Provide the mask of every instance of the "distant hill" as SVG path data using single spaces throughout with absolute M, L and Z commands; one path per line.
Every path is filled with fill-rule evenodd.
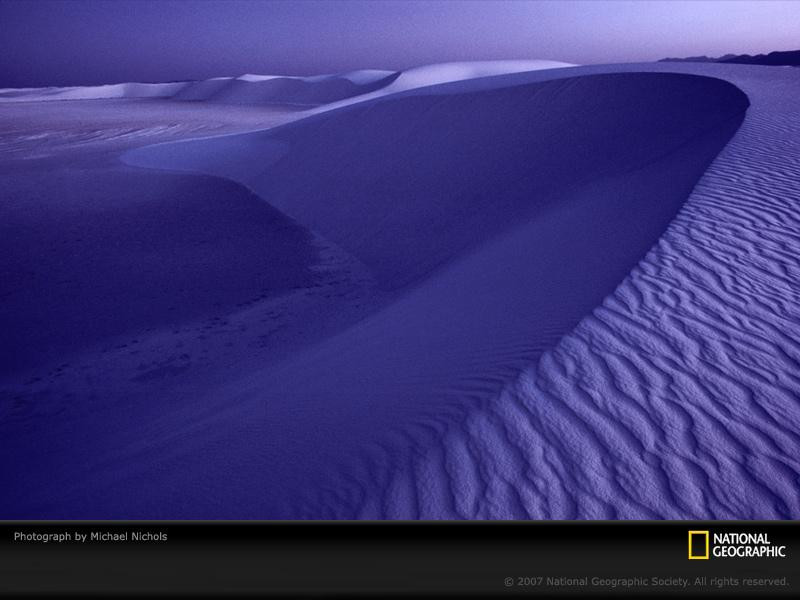
M 765 55 L 761 54 L 753 56 L 744 54 L 723 60 L 719 62 L 725 62 L 747 64 L 770 65 L 775 66 L 800 66 L 800 49 L 793 51 L 776 51 Z
M 707 62 L 730 63 L 775 66 L 800 66 L 800 50 L 793 51 L 777 51 L 767 54 L 751 55 L 745 54 L 739 55 L 729 54 L 716 58 L 706 56 L 702 56 L 682 58 L 665 58 L 658 62 Z
M 738 55 L 731 54 L 727 54 L 723 56 L 718 58 L 703 56 L 697 56 L 682 58 L 670 57 L 659 60 L 659 62 L 723 62 L 728 59 L 734 58 Z

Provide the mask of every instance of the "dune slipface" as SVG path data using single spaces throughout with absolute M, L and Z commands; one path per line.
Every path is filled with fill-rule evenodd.
M 247 185 L 272 205 L 345 248 L 364 261 L 387 287 L 400 287 L 514 225 L 546 212 L 559 198 L 586 183 L 639 169 L 692 141 L 725 126 L 737 127 L 734 118 L 741 118 L 746 99 L 728 84 L 698 77 L 623 74 L 586 77 L 452 95 L 420 95 L 364 103 L 272 131 L 147 148 L 125 155 L 127 163 L 205 172 L 233 178 Z M 617 215 L 642 227 L 640 214 Z M 674 189 L 685 198 L 694 181 Z
M 527 505 L 510 478 L 498 483 L 507 494 L 501 497 L 483 483 L 484 455 L 473 457 L 473 443 L 447 445 L 445 463 L 428 458 L 443 456 L 441 442 L 473 416 L 500 401 L 503 388 L 603 301 L 658 239 L 712 159 L 739 126 L 749 103 L 743 93 L 725 81 L 688 75 L 632 73 L 577 77 L 542 83 L 511 75 L 448 88 L 428 88 L 347 107 L 269 131 L 151 147 L 126 154 L 127 163 L 231 177 L 301 225 L 356 259 L 381 289 L 365 318 L 311 344 L 297 345 L 283 358 L 260 369 L 242 368 L 236 361 L 209 363 L 211 385 L 187 399 L 185 390 L 160 399 L 158 410 L 132 402 L 146 385 L 135 378 L 117 382 L 100 413 L 72 409 L 47 436 L 47 423 L 38 422 L 35 439 L 48 438 L 47 450 L 37 449 L 23 427 L 4 427 L 3 437 L 19 459 L 14 472 L 27 473 L 17 495 L 3 500 L 5 514 L 17 516 L 283 518 L 461 516 L 519 516 Z M 535 470 L 536 455 L 521 456 L 510 446 L 504 463 Z M 124 407 L 125 423 L 109 431 L 104 424 L 115 402 Z M 552 505 L 573 506 L 553 488 Z

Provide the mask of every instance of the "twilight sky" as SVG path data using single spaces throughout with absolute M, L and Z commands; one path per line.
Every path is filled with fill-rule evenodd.
M 0 0 L 0 87 L 14 87 L 196 79 L 246 73 L 307 75 L 365 68 L 398 69 L 440 61 L 510 58 L 540 58 L 582 63 L 649 61 L 669 56 L 714 55 L 800 49 L 800 1 L 614 0 L 569 1 L 393 0 L 280 1 L 262 0 Z

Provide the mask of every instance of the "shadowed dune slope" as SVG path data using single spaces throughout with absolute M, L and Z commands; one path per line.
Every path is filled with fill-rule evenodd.
M 373 489 L 353 485 L 327 502 L 333 507 L 357 497 L 358 509 L 338 513 L 362 518 L 539 519 L 797 519 L 800 515 L 800 260 L 800 107 L 794 99 L 800 94 L 800 74 L 790 69 L 735 65 L 645 64 L 578 68 L 578 73 L 641 70 L 694 73 L 723 78 L 746 92 L 752 104 L 741 127 L 700 179 L 686 203 L 655 246 L 615 290 L 574 329 L 491 400 L 400 459 L 384 451 L 371 459 L 374 473 L 393 469 L 387 484 Z
M 266 132 L 155 146 L 128 154 L 126 160 L 138 164 L 231 176 L 258 192 L 264 200 L 361 259 L 385 287 L 394 290 L 394 300 L 360 322 L 261 371 L 225 372 L 191 410 L 164 411 L 153 425 L 132 414 L 129 430 L 84 437 L 100 459 L 59 466 L 57 499 L 35 486 L 26 488 L 25 513 L 55 516 L 306 518 L 340 517 L 391 513 L 379 500 L 390 496 L 398 507 L 421 506 L 448 485 L 447 472 L 425 474 L 419 488 L 396 486 L 409 464 L 467 414 L 494 398 L 525 367 L 551 347 L 609 294 L 659 237 L 711 160 L 739 126 L 749 102 L 742 92 L 724 81 L 693 76 L 633 74 L 578 78 L 489 89 L 483 80 L 479 93 L 419 95 L 360 104 Z
M 149 147 L 125 155 L 127 163 L 211 173 L 240 180 L 277 208 L 345 248 L 367 264 L 386 287 L 397 287 L 419 278 L 454 257 L 518 223 L 542 213 L 565 191 L 599 178 L 615 176 L 642 167 L 740 116 L 747 100 L 728 84 L 703 77 L 623 74 L 565 79 L 466 94 L 429 96 L 422 95 L 364 103 L 267 132 Z M 625 216 L 638 223 L 638 214 Z
M 140 334 L 149 328 L 174 326 L 217 310 L 231 310 L 240 303 L 258 295 L 274 296 L 314 281 L 310 268 L 317 262 L 318 251 L 307 232 L 234 182 L 210 177 L 194 177 L 129 169 L 103 171 L 74 165 L 70 168 L 32 170 L 27 176 L 18 168 L 0 187 L 4 195 L 4 220 L 0 228 L 0 250 L 4 258 L 0 267 L 3 293 L 0 315 L 3 343 L 0 347 L 0 379 L 60 357 L 63 363 L 72 353 L 126 333 Z M 30 182 L 46 178 L 59 184 L 52 192 L 31 197 Z

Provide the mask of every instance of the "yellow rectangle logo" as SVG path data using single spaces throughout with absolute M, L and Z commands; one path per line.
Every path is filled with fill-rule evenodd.
M 688 560 L 705 560 L 709 559 L 709 531 L 688 531 Z M 693 551 L 698 549 L 694 545 L 699 543 L 703 545 L 703 552 Z M 705 540 L 696 540 L 702 536 Z

